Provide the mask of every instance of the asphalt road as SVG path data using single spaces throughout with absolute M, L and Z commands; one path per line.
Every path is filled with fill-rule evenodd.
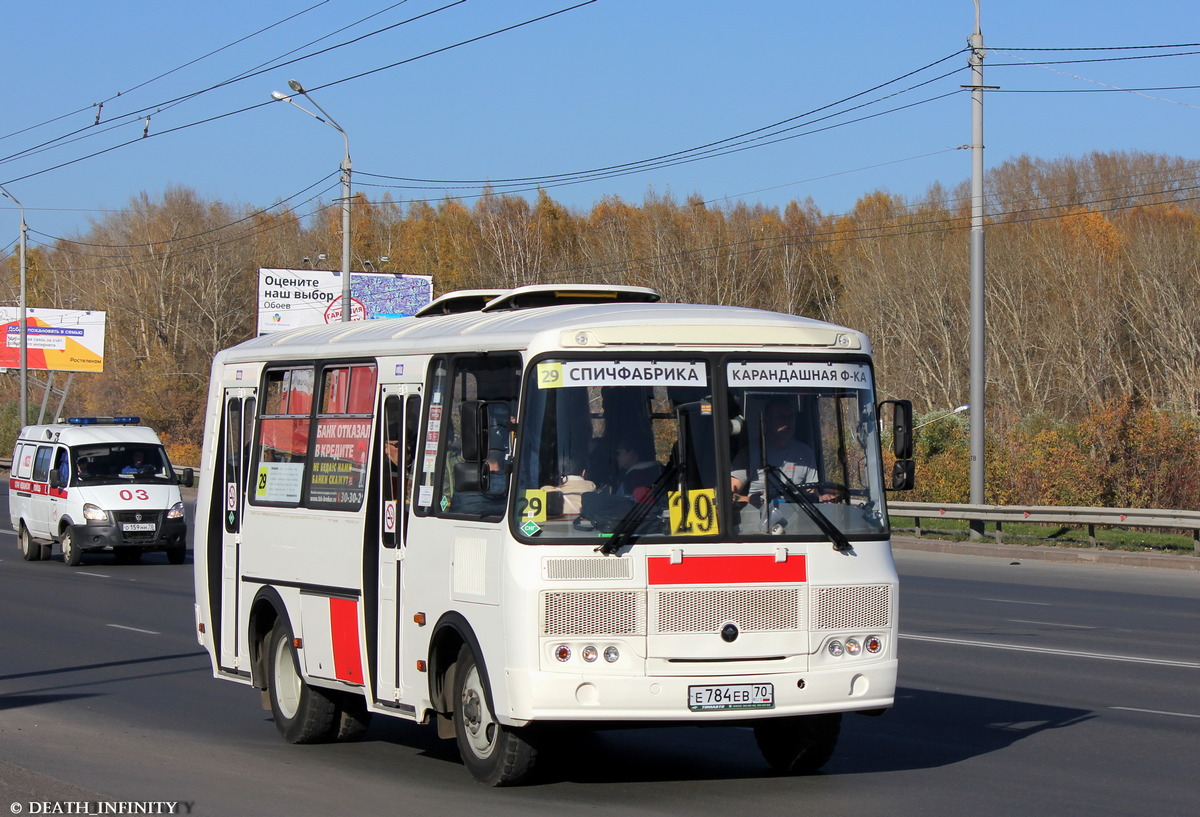
M 1182 815 L 1194 813 L 1200 794 L 1195 764 L 1200 745 L 1200 579 L 1196 572 L 1036 562 L 901 550 L 901 687 L 895 709 L 880 718 L 847 717 L 838 749 L 822 774 L 805 778 L 777 777 L 766 768 L 747 730 L 687 728 L 584 734 L 563 748 L 545 780 L 529 787 L 497 790 L 475 784 L 458 760 L 452 743 L 437 740 L 431 729 L 377 716 L 364 742 L 304 747 L 281 742 L 254 689 L 213 679 L 194 632 L 190 564 L 170 567 L 161 553 L 148 555 L 137 565 L 115 565 L 109 557 L 89 557 L 73 570 L 60 561 L 24 563 L 11 531 L 0 536 L 0 805 L 35 811 L 46 802 L 178 802 L 178 812 L 202 815 L 546 815 L 572 811 L 590 815 L 955 815 Z

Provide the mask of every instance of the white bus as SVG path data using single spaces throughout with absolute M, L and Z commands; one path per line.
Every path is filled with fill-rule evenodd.
M 659 303 L 658 293 L 645 288 L 562 285 L 451 293 L 412 317 L 307 328 L 250 340 L 220 353 L 213 363 L 195 526 L 196 616 L 199 642 L 210 654 L 215 676 L 257 687 L 286 741 L 312 742 L 361 736 L 372 713 L 435 723 L 441 737 L 454 739 L 472 776 L 493 786 L 521 782 L 560 727 L 671 724 L 750 726 L 768 763 L 792 774 L 817 770 L 834 751 L 843 712 L 880 713 L 892 705 L 897 669 L 897 583 L 883 491 L 911 485 L 911 407 L 903 400 L 876 407 L 869 342 L 859 332 L 805 318 L 743 308 Z M 884 412 L 894 417 L 897 464 L 886 487 L 879 433 Z

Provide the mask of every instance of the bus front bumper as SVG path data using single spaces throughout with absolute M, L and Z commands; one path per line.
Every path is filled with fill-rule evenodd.
M 499 721 L 518 727 L 536 721 L 676 722 L 681 723 L 717 722 L 813 714 L 888 709 L 893 703 L 897 674 L 897 662 L 884 660 L 855 667 L 794 672 L 712 676 L 647 676 L 637 677 L 597 674 L 585 678 L 576 674 L 510 670 L 506 677 L 509 708 L 504 712 L 496 712 Z M 690 688 L 771 684 L 772 696 L 771 706 L 694 710 L 689 707 Z

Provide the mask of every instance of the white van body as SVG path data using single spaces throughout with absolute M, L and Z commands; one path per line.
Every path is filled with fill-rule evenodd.
M 59 542 L 66 565 L 79 565 L 85 552 L 109 552 L 126 561 L 136 560 L 145 551 L 165 551 L 172 564 L 181 564 L 185 559 L 187 527 L 179 483 L 192 484 L 190 469 L 177 476 L 155 431 L 132 418 L 75 418 L 67 423 L 23 427 L 14 449 L 10 479 L 10 517 L 25 559 L 31 561 L 50 558 L 54 544 Z

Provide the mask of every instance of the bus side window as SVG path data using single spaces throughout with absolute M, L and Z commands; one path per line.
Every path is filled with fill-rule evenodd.
M 450 360 L 449 377 L 445 383 L 445 412 L 442 417 L 439 457 L 441 496 L 434 500 L 436 510 L 454 516 L 465 516 L 497 521 L 503 515 L 507 502 L 507 475 L 511 469 L 511 455 L 515 429 L 516 400 L 519 387 L 520 357 L 514 356 L 458 357 Z

